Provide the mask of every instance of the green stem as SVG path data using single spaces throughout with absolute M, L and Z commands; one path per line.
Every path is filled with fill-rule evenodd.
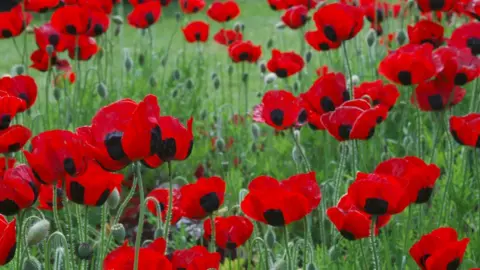
M 287 226 L 283 226 L 284 237 L 284 241 L 286 256 L 287 270 L 291 269 L 292 264 L 290 250 L 288 245 L 289 241 L 288 236 L 288 231 Z M 268 261 L 268 258 L 267 259 Z
M 307 266 L 307 252 L 309 236 L 309 230 L 307 217 L 305 217 L 304 220 L 304 237 L 303 262 L 303 269 L 306 270 Z
M 363 242 L 361 241 L 357 241 L 359 246 L 361 247 L 359 248 L 361 253 L 362 269 L 366 270 L 367 268 L 368 270 L 368 265 L 366 259 L 364 248 Z
M 350 96 L 353 97 L 353 86 L 352 73 L 349 61 L 348 54 L 345 41 L 341 44 L 343 51 L 345 59 L 347 71 L 347 75 L 349 79 Z
M 453 145 L 451 140 L 451 136 L 447 136 L 446 139 L 449 150 L 447 151 L 449 160 L 448 165 L 447 175 L 447 179 L 445 188 L 442 199 L 442 205 L 437 225 L 438 226 L 443 222 L 445 209 L 447 202 L 446 198 L 453 178 L 454 162 L 454 153 Z M 449 132 L 445 122 L 446 119 L 443 119 L 442 120 L 445 130 L 447 134 Z M 445 118 L 446 114 L 444 114 L 444 118 Z
M 53 189 L 53 214 L 55 225 L 58 231 L 62 232 L 62 229 L 59 216 L 58 205 L 58 200 L 57 187 L 57 183 L 54 183 L 53 186 L 52 191 Z
M 22 243 L 25 242 L 21 239 L 25 236 L 22 234 L 23 224 L 23 220 L 25 211 L 20 211 L 17 215 L 17 219 L 16 223 L 17 229 L 20 233 L 17 234 L 17 242 L 16 250 L 18 251 L 16 255 L 15 262 L 16 267 L 17 265 L 17 269 L 22 269 L 22 264 L 21 266 L 22 258 Z
M 168 247 L 169 235 L 169 228 L 170 230 L 173 208 L 173 187 L 172 174 L 172 170 L 171 161 L 167 162 L 168 167 L 169 183 L 169 189 L 168 200 L 167 213 L 166 220 L 164 226 L 164 237 L 166 242 L 166 246 Z
M 341 154 L 340 161 L 335 178 L 334 197 L 333 196 L 334 203 L 338 200 L 338 196 L 340 184 L 343 174 L 344 166 L 345 168 L 346 158 L 346 154 L 348 146 L 346 143 L 341 142 L 340 144 L 341 150 Z
M 294 133 L 294 129 L 292 127 L 291 132 L 292 136 L 295 143 L 295 145 L 300 152 L 304 163 L 304 166 L 306 170 L 306 172 L 310 172 L 311 171 L 311 167 L 305 152 L 303 148 L 302 148 L 300 143 L 298 139 L 298 137 L 296 137 Z
M 408 245 L 407 247 L 408 241 L 408 236 L 410 231 L 411 225 L 412 210 L 412 206 L 411 205 L 408 209 L 407 221 L 404 233 L 404 239 L 403 250 L 404 254 L 409 254 L 408 253 Z M 400 262 L 401 266 L 400 269 L 404 269 L 404 266 L 402 261 L 405 261 L 403 260 L 401 261 Z M 406 255 L 404 255 L 405 258 Z
M 211 229 L 211 235 L 209 251 L 213 253 L 214 252 L 216 251 L 216 238 L 215 223 L 215 219 L 213 214 L 210 215 Z
M 377 216 L 372 216 L 371 226 L 370 231 L 370 242 L 373 259 L 373 269 L 376 270 L 380 270 L 381 268 L 378 257 L 376 244 L 375 235 L 375 227 L 377 220 Z
M 105 204 L 101 207 L 101 233 L 99 245 L 99 251 L 98 264 L 97 268 L 101 270 L 103 261 L 103 256 L 106 245 L 104 245 L 106 233 L 108 211 L 108 206 L 109 205 Z M 88 217 L 86 217 L 87 221 L 87 227 L 88 225 Z M 141 239 L 141 235 L 140 233 L 140 237 Z M 138 239 L 138 234 L 137 237 Z M 88 236 L 87 239 L 88 241 Z
M 145 200 L 143 184 L 141 172 L 141 163 L 139 162 L 135 164 L 135 168 L 136 170 L 135 175 L 138 179 L 139 194 L 140 202 L 139 220 L 138 223 L 135 245 L 134 268 L 134 270 L 138 270 L 139 262 L 139 256 L 141 245 L 141 244 L 143 229 L 145 214 Z

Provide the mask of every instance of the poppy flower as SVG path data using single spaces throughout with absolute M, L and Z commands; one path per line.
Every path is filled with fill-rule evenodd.
M 308 9 L 312 9 L 316 7 L 317 5 L 318 4 L 324 0 L 283 0 L 287 3 L 288 7 L 290 7 L 299 6 L 299 5 L 307 7 Z
M 160 0 L 161 5 L 165 7 L 169 5 L 170 5 L 170 2 L 171 4 L 172 0 Z
M 15 218 L 9 223 L 5 216 L 0 215 L 0 266 L 6 265 L 15 257 L 16 247 L 16 220 Z
M 417 5 L 421 12 L 440 11 L 445 11 L 443 12 L 449 11 L 453 9 L 455 5 L 456 0 L 416 0 Z
M 102 11 L 104 10 L 90 9 L 88 21 L 89 21 L 89 24 L 87 30 L 85 34 L 88 36 L 92 37 L 96 37 L 106 33 L 110 25 L 110 20 L 107 14 Z
M 300 95 L 304 107 L 307 113 L 307 119 L 309 124 L 312 129 L 325 129 L 325 128 L 321 121 L 321 117 L 324 113 L 332 111 L 346 101 L 350 99 L 349 93 L 346 87 L 346 81 L 345 76 L 341 73 L 328 72 L 316 80 L 307 92 Z
M 26 143 L 27 143 L 31 136 L 31 131 L 27 128 L 23 126 L 19 125 L 14 125 L 4 130 L 0 131 L 0 154 L 12 153 L 16 152 L 23 148 Z
M 444 41 L 444 30 L 443 26 L 439 24 L 429 20 L 421 20 L 414 25 L 415 26 L 408 25 L 407 30 L 410 44 L 419 44 L 428 43 L 432 44 L 435 48 L 439 47 Z
M 392 109 L 400 95 L 400 94 L 396 86 L 392 84 L 383 84 L 382 80 L 378 80 L 373 82 L 365 82 L 354 88 L 354 98 L 357 99 L 366 98 L 367 101 L 370 100 L 374 106 L 377 105 L 381 105 L 387 107 L 389 110 Z
M 24 100 L 16 97 L 14 96 L 0 96 L 0 131 L 3 130 L 7 129 L 10 125 L 11 122 L 17 113 L 22 112 L 26 110 L 26 104 Z
M 65 45 L 68 50 L 68 54 L 71 60 L 76 60 L 74 59 L 85 61 L 87 61 L 100 50 L 94 38 L 84 35 L 80 36 L 65 36 Z
M 443 64 L 443 69 L 437 77 L 452 82 L 456 85 L 460 86 L 465 84 L 474 80 L 480 76 L 480 59 L 477 57 L 471 54 L 470 50 L 466 48 L 462 49 L 459 49 L 455 47 L 447 46 L 449 47 L 442 47 L 438 49 L 433 53 L 438 56 L 439 56 Z
M 182 30 L 186 40 L 190 43 L 199 42 L 205 42 L 208 40 L 209 32 L 209 24 L 205 22 L 201 21 L 193 21 L 185 26 Z
M 419 158 L 412 156 L 402 158 L 393 158 L 383 162 L 378 165 L 375 170 L 374 173 L 386 175 L 391 175 L 398 178 L 402 182 L 406 183 L 411 203 L 424 203 L 428 202 L 432 194 L 435 183 L 440 176 L 440 168 L 434 164 L 427 164 Z
M 379 25 L 387 18 L 388 14 L 388 9 L 387 11 L 388 6 L 382 5 L 382 3 L 375 3 L 375 1 L 363 1 L 364 3 L 360 2 L 360 7 L 363 11 L 365 15 L 365 18 L 373 25 Z
M 466 6 L 463 13 L 465 13 L 473 18 L 480 21 L 480 1 L 473 0 L 466 4 Z
M 121 0 L 74 0 L 75 3 L 71 3 L 73 4 L 77 4 L 83 6 L 89 7 L 92 10 L 96 10 L 101 11 L 106 14 L 111 14 L 113 9 L 114 5 L 120 3 Z
M 20 2 L 17 0 L 5 0 L 4 2 L 3 0 L 0 6 L 0 12 L 4 13 L 5 12 L 9 12 L 16 8 L 16 7 L 20 6 Z
M 241 32 L 236 32 L 238 31 L 232 30 L 220 29 L 214 36 L 214 40 L 219 44 L 228 46 L 232 44 L 237 41 L 241 41 L 243 40 L 243 36 Z
M 288 8 L 289 6 L 287 2 L 287 0 L 267 0 L 269 5 L 271 9 L 275 11 L 284 10 Z
M 333 42 L 326 37 L 324 31 L 322 30 L 316 30 L 314 31 L 307 31 L 305 34 L 305 39 L 310 46 L 314 49 L 318 51 L 326 51 L 336 49 L 340 47 L 342 43 L 340 42 L 342 41 Z
M 183 13 L 187 14 L 196 13 L 202 10 L 205 6 L 206 5 L 205 0 L 179 0 L 179 4 L 181 9 L 182 9 Z
M 237 3 L 233 0 L 228 0 L 224 2 L 220 2 L 216 1 L 212 3 L 207 11 L 207 15 L 213 20 L 217 22 L 222 23 L 227 22 L 234 19 L 239 16 L 240 12 L 240 9 Z
M 65 180 L 66 192 L 67 197 L 72 201 L 78 204 L 89 206 L 102 206 L 106 201 L 115 188 L 120 192 L 121 187 L 121 183 L 123 180 L 123 175 L 105 171 L 96 163 L 90 159 L 87 166 L 87 169 L 83 175 L 75 177 L 67 176 Z
M 21 210 L 31 207 L 36 201 L 38 194 L 38 185 L 34 181 L 34 176 L 31 169 L 26 165 L 22 165 L 5 170 L 5 174 L 0 176 L 0 189 L 3 191 L 0 195 L 0 214 L 8 216 L 15 215 Z
M 342 42 L 353 38 L 360 32 L 363 27 L 363 18 L 364 14 L 360 8 L 340 3 L 334 3 L 332 4 L 328 4 L 318 9 L 314 15 L 314 20 L 318 29 L 323 31 L 326 38 L 333 42 Z
M 464 48 L 469 48 L 473 55 L 480 55 L 480 22 L 471 22 L 462 25 L 454 30 L 451 37 L 448 41 L 448 45 L 456 47 L 461 49 Z
M 409 252 L 412 257 L 420 268 L 420 269 L 425 270 L 448 269 L 459 269 L 461 264 L 469 242 L 468 237 L 458 241 L 457 232 L 452 228 L 448 227 L 444 227 L 432 231 L 431 233 L 425 235 L 411 247 Z
M 308 20 L 308 8 L 302 5 L 298 5 L 292 7 L 287 10 L 281 18 L 284 24 L 288 26 L 289 28 L 293 29 L 297 29 L 305 25 Z
M 473 113 L 463 116 L 452 116 L 449 121 L 450 125 L 450 131 L 453 137 L 459 144 L 474 147 L 480 148 L 480 113 Z
M 316 69 L 316 74 L 318 77 L 322 77 L 327 74 L 329 73 L 329 67 L 327 65 L 323 65 L 325 66 L 322 66 Z M 348 91 L 347 92 L 348 94 Z
M 16 159 L 14 158 L 8 158 L 7 161 L 5 157 L 0 157 L 0 175 L 4 175 L 5 171 L 9 168 L 13 168 L 16 162 Z
M 267 67 L 269 71 L 273 72 L 280 78 L 285 78 L 293 75 L 301 71 L 304 67 L 305 63 L 302 57 L 294 52 L 281 52 L 276 49 L 272 49 L 272 57 L 267 63 Z
M 250 41 L 237 41 L 230 45 L 228 49 L 230 58 L 236 63 L 246 61 L 252 63 L 256 63 L 260 57 L 262 53 L 262 51 L 261 46 L 256 46 Z
M 12 38 L 18 36 L 25 30 L 27 25 L 31 22 L 32 18 L 31 14 L 24 12 L 18 1 L 7 0 L 2 2 L 0 5 L 0 39 Z
M 58 8 L 52 15 L 51 18 L 51 25 L 60 32 L 64 34 L 73 35 L 81 35 L 86 34 L 90 27 L 89 23 L 90 13 L 89 9 L 86 7 L 75 5 L 69 5 Z
M 87 164 L 85 154 L 85 146 L 82 138 L 76 134 L 65 130 L 49 130 L 41 133 L 34 137 L 31 142 L 32 149 L 30 152 L 23 150 L 25 157 L 31 167 L 37 181 L 43 184 L 52 184 L 63 179 L 68 175 L 73 176 L 77 176 L 81 175 L 85 172 Z
M 374 173 L 370 174 L 358 172 L 355 181 L 351 184 L 348 190 L 348 195 L 352 200 L 357 208 L 368 214 L 378 216 L 389 214 L 389 215 L 401 213 L 410 203 L 410 197 L 405 183 L 401 182 L 397 177 L 390 175 L 383 175 Z
M 385 120 L 388 114 L 388 108 L 384 106 L 378 105 L 372 107 L 369 102 L 368 102 L 363 99 L 356 99 L 345 102 L 333 111 L 324 113 L 321 117 L 321 123 L 333 137 L 339 141 L 350 140 L 368 140 L 373 136 L 377 125 Z
M 39 192 L 38 200 L 39 202 L 38 209 L 49 211 L 53 211 L 53 205 L 54 207 L 53 198 L 53 189 L 56 185 L 40 185 Z M 63 208 L 64 207 L 63 202 L 63 196 L 62 183 L 59 181 L 57 184 L 55 189 L 57 194 L 57 209 L 59 210 Z
M 183 250 L 177 250 L 172 253 L 170 260 L 172 264 L 172 269 L 183 269 L 187 270 L 206 269 L 220 269 L 220 263 L 221 257 L 219 253 L 209 253 L 205 247 L 201 246 L 195 246 L 191 248 Z
M 453 82 L 444 81 L 440 79 L 435 79 L 435 80 L 424 82 L 416 87 L 411 99 L 411 103 L 418 107 L 423 111 L 439 111 L 444 109 L 449 108 L 461 102 L 466 94 L 466 90 L 458 86 L 454 86 Z
M 25 6 L 25 10 L 30 11 L 42 13 L 55 8 L 59 5 L 60 1 L 61 0 L 25 0 L 24 4 Z
M 223 204 L 226 186 L 225 182 L 221 178 L 214 176 L 215 177 L 203 178 L 198 179 L 195 183 L 182 186 L 180 190 L 181 197 L 180 202 L 180 207 L 184 212 L 184 216 L 193 219 L 202 219 L 217 210 Z
M 433 46 L 427 43 L 422 45 L 412 44 L 408 44 L 395 51 L 390 52 L 380 63 L 379 72 L 381 74 L 394 83 L 405 85 L 416 85 L 429 79 L 435 76 L 442 69 L 441 61 L 433 55 Z
M 262 99 L 262 103 L 255 106 L 253 114 L 253 120 L 257 122 L 264 123 L 278 130 L 284 130 L 295 126 L 304 124 L 307 119 L 306 111 L 302 108 L 300 100 L 291 93 L 284 90 L 272 90 L 265 93 Z
M 333 224 L 344 238 L 351 241 L 369 237 L 372 218 L 371 216 L 359 210 L 354 204 L 348 194 L 346 194 L 340 198 L 337 206 L 327 209 L 326 213 L 328 217 Z M 380 229 L 388 223 L 391 217 L 389 214 L 378 217 L 375 226 L 375 235 L 378 235 Z
M 31 76 L 25 75 L 18 75 L 13 77 L 7 76 L 0 78 L 0 92 L 2 91 L 9 95 L 22 99 L 26 104 L 26 109 L 31 108 L 35 102 L 37 97 L 37 85 L 35 81 Z M 21 110 L 17 112 L 22 112 Z
M 251 236 L 253 232 L 253 225 L 251 221 L 247 218 L 240 216 L 232 216 L 228 217 L 215 217 L 215 237 L 216 245 L 223 249 L 228 249 L 232 250 L 237 248 L 243 245 Z M 203 224 L 204 232 L 204 238 L 210 242 L 212 229 L 211 223 L 211 219 L 206 219 Z
M 164 255 L 166 248 L 166 241 L 162 238 L 156 238 L 149 246 L 140 248 L 138 262 L 138 270 L 155 270 L 172 269 L 172 266 L 170 262 Z M 103 270 L 115 270 L 132 269 L 134 268 L 135 252 L 135 248 L 128 246 L 128 241 L 125 241 L 123 245 L 110 252 L 105 258 L 103 262 Z
M 161 15 L 161 4 L 157 1 L 149 1 L 151 2 L 146 2 L 135 6 L 131 13 L 128 14 L 127 19 L 128 23 L 133 27 L 143 29 L 149 28 L 152 25 L 158 21 Z
M 300 193 L 287 190 L 281 187 L 265 189 L 251 189 L 250 191 L 241 203 L 241 209 L 247 216 L 259 222 L 278 227 L 287 225 L 303 218 L 311 212 L 308 200 L 305 196 Z M 292 202 L 296 202 L 293 205 Z
M 43 72 L 45 72 L 56 66 L 58 59 L 55 52 L 51 55 L 49 55 L 46 51 L 41 49 L 36 49 L 38 50 L 33 51 L 30 57 L 32 63 L 29 67 L 37 70 Z
M 157 213 L 157 210 L 154 202 L 150 201 L 147 202 L 147 208 L 153 215 L 157 216 L 161 216 L 164 223 L 166 220 L 169 201 L 169 190 L 164 188 L 158 188 L 151 191 L 147 196 L 154 198 L 158 201 L 160 207 L 161 213 Z M 171 224 L 174 225 L 181 219 L 183 214 L 180 205 L 180 201 L 181 195 L 179 189 L 173 189 L 173 203 Z

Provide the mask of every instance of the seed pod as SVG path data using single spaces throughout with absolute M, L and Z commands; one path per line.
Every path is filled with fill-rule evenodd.
M 48 46 L 47 44 L 46 50 L 47 54 L 51 57 L 55 51 L 55 49 L 50 43 Z
M 175 80 L 175 81 L 180 79 L 181 75 L 180 76 L 180 71 L 177 69 L 175 69 L 172 73 L 172 79 Z
M 140 53 L 138 59 L 139 64 L 140 66 L 144 66 L 145 62 L 145 55 L 142 53 Z
M 22 270 L 40 270 L 42 269 L 42 265 L 39 260 L 32 256 L 28 256 L 23 263 L 22 268 Z
M 271 249 L 273 249 L 276 242 L 276 236 L 274 232 L 270 227 L 265 234 L 264 239 L 265 242 L 267 246 Z
M 215 148 L 220 152 L 224 152 L 225 150 L 225 142 L 222 138 L 218 138 L 215 143 Z
M 256 140 L 260 137 L 261 131 L 261 130 L 258 124 L 254 123 L 253 122 L 251 129 L 252 127 L 252 135 L 254 139 L 255 140 Z
M 376 42 L 377 36 L 375 32 L 375 30 L 371 29 L 370 29 L 367 35 L 366 40 L 367 44 L 369 47 L 373 47 L 374 46 Z
M 129 55 L 127 54 L 125 58 L 125 60 L 124 65 L 127 72 L 131 71 L 133 67 L 133 61 Z
M 43 241 L 49 234 L 50 228 L 50 223 L 47 219 L 42 219 L 34 224 L 30 227 L 27 233 L 27 242 L 28 246 L 31 246 L 36 245 Z
M 273 47 L 274 43 L 274 42 L 272 38 L 270 38 L 267 42 L 267 44 L 266 45 L 268 49 L 271 49 Z
M 149 85 L 153 88 L 155 88 L 157 85 L 157 81 L 155 77 L 154 76 L 150 76 L 149 81 Z
M 94 251 L 92 247 L 89 243 L 82 243 L 78 246 L 77 250 L 77 254 L 76 254 L 80 259 L 85 260 L 89 260 L 92 258 Z
M 402 46 L 404 43 L 405 45 L 406 39 L 407 41 L 407 36 L 405 32 L 406 31 L 401 30 L 397 33 L 396 37 L 398 44 Z
M 194 84 L 192 80 L 191 79 L 187 79 L 186 83 L 185 81 L 185 86 L 187 90 L 191 90 L 194 86 Z
M 17 65 L 16 65 L 12 67 L 12 71 L 11 73 L 13 74 L 20 75 L 24 74 L 25 70 L 25 67 L 23 65 L 19 64 Z
M 119 191 L 115 188 L 111 193 L 109 196 L 107 200 L 107 205 L 108 205 L 110 209 L 116 209 L 118 206 L 120 202 L 120 195 Z
M 311 61 L 312 57 L 312 53 L 311 51 L 307 51 L 305 55 L 305 59 L 306 63 L 309 63 Z
M 116 16 L 112 16 L 112 20 L 115 24 L 119 25 L 123 24 L 123 18 L 121 16 L 115 15 Z
M 106 85 L 102 82 L 97 85 L 97 93 L 98 93 L 100 97 L 104 99 L 108 94 L 108 89 Z
M 217 78 L 215 79 L 213 84 L 215 89 L 218 90 L 220 86 L 220 80 Z
M 116 243 L 120 244 L 124 242 L 126 236 L 126 232 L 124 227 L 123 224 L 119 223 L 116 223 L 118 224 L 115 224 L 111 227 L 111 231 L 113 238 Z
M 154 239 L 157 239 L 163 237 L 163 229 L 160 227 L 156 229 L 154 233 Z
M 61 93 L 62 89 L 55 87 L 57 88 L 54 88 L 53 94 L 56 101 L 59 101 L 61 97 Z

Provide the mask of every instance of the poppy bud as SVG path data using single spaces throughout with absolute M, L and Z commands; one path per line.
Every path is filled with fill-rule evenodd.
M 141 67 L 142 66 L 145 64 L 145 57 L 143 53 L 140 53 L 139 56 L 138 61 Z
M 354 86 L 359 84 L 360 80 L 358 76 L 359 75 L 352 75 L 351 79 L 350 79 L 348 80 L 347 85 L 350 85 L 350 80 L 352 81 L 351 82 Z
M 124 64 L 125 68 L 127 72 L 131 71 L 131 70 L 133 67 L 133 61 L 129 55 L 126 55 L 125 61 Z
M 179 23 L 181 20 L 182 16 L 180 12 L 176 12 L 175 15 L 176 22 Z
M 40 270 L 42 269 L 42 265 L 39 261 L 39 260 L 32 256 L 28 256 L 23 263 L 22 270 Z
M 302 160 L 302 157 L 301 150 L 296 147 L 298 146 L 294 146 L 292 150 L 292 159 L 293 159 L 295 163 L 300 164 Z
M 309 270 L 317 270 L 316 266 L 312 263 L 311 263 L 307 264 L 307 265 L 306 269 Z
M 261 98 L 263 96 L 261 92 L 257 92 L 256 96 L 259 98 Z
M 218 151 L 223 152 L 225 151 L 225 142 L 222 138 L 218 138 L 215 143 L 215 146 Z
M 233 29 L 237 32 L 243 32 L 245 27 L 245 25 L 244 24 L 240 22 L 236 22 L 234 25 Z
M 27 233 L 27 242 L 28 246 L 31 246 L 39 244 L 41 242 L 48 236 L 50 228 L 50 223 L 47 219 L 42 219 L 31 226 Z
M 398 44 L 402 46 L 404 43 L 405 45 L 405 43 L 407 39 L 407 35 L 406 37 L 405 31 L 401 30 L 397 33 L 397 36 L 396 37 Z
M 50 43 L 48 46 L 47 44 L 46 50 L 47 54 L 51 57 L 55 51 L 55 49 Z
M 115 37 L 119 36 L 119 35 L 121 31 L 121 26 L 119 25 L 117 25 L 114 30 L 114 35 Z
M 92 257 L 94 252 L 92 246 L 88 243 L 82 243 L 78 246 L 77 250 L 77 254 L 76 254 L 80 259 L 85 260 L 90 260 Z
M 116 16 L 112 16 L 112 20 L 115 24 L 120 25 L 124 24 L 123 23 L 123 18 L 121 16 L 115 15 Z
M 220 80 L 217 78 L 215 79 L 213 84 L 215 89 L 218 90 L 220 86 Z
M 163 56 L 161 60 L 161 66 L 164 67 L 165 67 L 168 61 L 168 57 L 167 56 Z
M 265 62 L 261 62 L 263 63 L 260 63 L 260 70 L 262 74 L 266 73 L 267 70 Z
M 173 71 L 172 75 L 172 79 L 175 80 L 179 80 L 181 76 L 180 73 L 181 72 L 177 69 Z
M 248 81 L 248 73 L 243 73 L 242 77 L 242 81 L 245 83 L 249 82 Z
M 300 130 L 296 129 L 295 129 L 293 133 L 294 137 L 296 141 L 300 142 L 300 134 L 301 136 Z
M 12 74 L 21 75 L 24 73 L 25 69 L 23 65 L 19 64 L 20 65 L 16 65 L 12 67 L 12 72 L 11 72 Z
M 155 77 L 153 76 L 152 75 L 149 79 L 149 85 L 153 88 L 155 88 L 157 85 L 157 81 Z
M 95 55 L 100 59 L 102 59 L 104 55 L 104 51 L 101 47 L 98 51 L 99 52 Z
M 187 90 L 191 90 L 194 86 L 193 81 L 191 79 L 187 79 L 186 84 L 185 82 L 185 86 Z
M 120 194 L 116 187 L 111 193 L 108 198 L 107 201 L 107 205 L 108 205 L 110 209 L 116 209 L 118 206 L 120 202 Z
M 407 3 L 406 7 L 408 8 L 406 9 L 411 9 L 415 7 L 415 0 L 408 0 Z
M 271 249 L 273 249 L 276 242 L 276 236 L 272 229 L 269 228 L 265 234 L 264 239 L 265 242 L 267 246 Z
M 259 124 L 253 123 L 252 126 L 252 133 L 254 140 L 257 140 L 260 136 L 261 130 L 259 126 L 257 125 Z
M 270 38 L 267 42 L 267 44 L 266 45 L 268 49 L 271 49 L 273 47 L 274 43 L 274 42 L 272 38 Z
M 311 51 L 307 51 L 305 55 L 305 59 L 306 63 L 309 63 L 311 61 L 312 57 L 312 53 Z
M 216 72 L 212 72 L 211 76 L 211 80 L 215 80 L 218 76 Z
M 274 82 L 277 78 L 277 75 L 274 73 L 268 73 L 264 78 L 264 83 L 266 84 L 270 84 Z
M 154 239 L 157 239 L 163 237 L 163 229 L 160 227 L 156 229 L 154 233 Z
M 108 90 L 106 85 L 102 82 L 97 85 L 97 92 L 101 98 L 105 98 L 108 94 Z
M 206 119 L 208 114 L 206 110 L 202 110 L 200 114 L 200 118 L 203 120 L 205 120 Z
M 293 85 L 293 90 L 294 92 L 298 92 L 299 90 L 299 85 L 298 81 L 295 81 Z M 300 76 L 300 73 L 299 74 Z
M 227 69 L 228 74 L 231 75 L 233 74 L 234 69 L 232 65 L 229 65 Z
M 276 29 L 281 30 L 285 29 L 286 27 L 286 25 L 282 22 L 280 22 L 276 24 L 275 27 Z
M 25 30 L 26 32 L 26 33 L 30 34 L 34 34 L 34 28 L 33 27 L 29 25 L 30 26 L 27 26 Z
M 53 94 L 56 101 L 59 101 L 61 97 L 61 89 L 56 87 L 57 88 L 54 88 Z
M 376 39 L 376 34 L 374 29 L 370 29 L 367 35 L 366 41 L 368 46 L 371 47 L 373 47 L 375 45 Z
M 114 241 L 119 244 L 124 242 L 126 236 L 126 232 L 124 227 L 123 224 L 119 223 L 116 224 L 115 224 L 111 227 L 111 231 Z
M 176 98 L 178 94 L 178 89 L 177 88 L 173 90 L 172 93 L 172 98 Z

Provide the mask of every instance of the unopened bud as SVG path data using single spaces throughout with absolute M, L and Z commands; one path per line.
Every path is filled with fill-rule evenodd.
M 308 263 L 306 269 L 309 270 L 317 270 L 317 268 L 313 263 L 309 263 L 309 265 Z
M 242 80 L 244 83 L 248 82 L 248 73 L 243 73 L 242 76 Z
M 397 34 L 396 38 L 399 45 L 401 46 L 406 43 L 407 37 L 407 36 L 405 32 L 406 31 L 400 30 Z
M 130 56 L 128 55 L 127 54 L 125 60 L 124 65 L 127 72 L 131 71 L 133 67 L 133 62 Z
M 142 53 L 140 53 L 138 59 L 138 61 L 141 67 L 142 66 L 145 64 L 145 55 Z
M 205 110 L 202 110 L 200 114 L 200 118 L 203 120 L 205 120 L 207 118 L 208 114 L 209 113 Z
M 94 251 L 92 247 L 89 243 L 82 243 L 78 246 L 77 251 L 77 255 L 80 259 L 85 260 L 89 260 L 92 258 Z
M 110 209 L 116 209 L 118 206 L 120 202 L 120 194 L 117 188 L 114 188 L 112 192 L 110 194 L 107 200 L 107 205 L 108 205 Z
M 55 51 L 55 48 L 50 44 L 46 46 L 46 51 L 48 55 L 49 56 L 51 57 Z
M 102 82 L 97 85 L 97 92 L 101 98 L 105 98 L 108 94 L 108 90 L 106 85 Z
M 118 224 L 114 224 L 111 228 L 111 232 L 114 240 L 117 244 L 120 244 L 124 242 L 126 236 L 126 232 L 124 227 L 123 224 L 119 223 L 116 223 Z
M 179 80 L 181 76 L 180 73 L 181 72 L 177 69 L 175 69 L 172 73 L 172 79 L 175 80 Z
M 265 242 L 267 246 L 271 249 L 273 249 L 275 245 L 276 241 L 276 236 L 274 232 L 270 227 L 265 234 L 264 239 Z
M 152 75 L 149 79 L 149 85 L 153 88 L 155 88 L 157 85 L 157 81 L 155 77 L 153 76 Z
M 27 242 L 28 246 L 31 246 L 36 245 L 43 241 L 48 235 L 50 230 L 50 223 L 47 219 L 42 219 L 31 226 L 27 234 Z
M 233 29 L 237 32 L 242 32 L 244 31 L 244 27 L 245 27 L 243 23 L 239 22 L 236 22 L 234 25 Z
M 172 97 L 175 98 L 177 97 L 178 93 L 178 89 L 174 89 L 172 92 Z
M 273 47 L 274 43 L 274 42 L 272 38 L 270 38 L 267 42 L 267 44 L 266 45 L 268 49 L 271 49 Z
M 42 265 L 39 260 L 32 256 L 28 256 L 23 263 L 22 270 L 40 270 L 42 269 Z
M 218 78 L 218 76 L 216 72 L 212 72 L 211 76 L 211 80 L 216 80 L 214 79 Z
M 168 61 L 168 57 L 167 56 L 163 56 L 165 57 L 162 57 L 161 62 L 161 66 L 164 67 L 165 67 Z
M 218 138 L 215 143 L 215 145 L 216 149 L 220 152 L 224 152 L 225 150 L 225 142 L 222 138 Z
M 259 126 L 257 125 L 259 124 L 253 123 L 251 129 L 252 127 L 252 135 L 254 139 L 255 140 L 256 140 L 260 137 L 261 133 L 261 130 Z
M 187 79 L 186 83 L 185 84 L 186 89 L 191 90 L 194 86 L 194 84 L 192 80 L 191 79 Z
M 24 74 L 25 70 L 24 66 L 20 64 L 13 66 L 12 71 L 11 73 L 13 74 L 20 75 Z
M 375 45 L 376 41 L 376 33 L 374 29 L 370 29 L 367 35 L 366 40 L 367 44 L 369 47 L 373 47 Z
M 260 72 L 263 74 L 267 72 L 267 70 L 265 62 L 261 62 L 259 66 L 260 68 Z
M 156 229 L 154 233 L 154 239 L 157 239 L 163 237 L 163 229 L 160 227 Z
M 55 88 L 54 89 L 53 94 L 56 101 L 59 101 L 61 97 L 61 92 L 63 90 L 57 87 Z
M 220 80 L 217 78 L 216 78 L 213 83 L 215 89 L 218 90 L 220 86 Z
M 295 81 L 293 85 L 293 90 L 294 92 L 298 92 L 299 90 L 299 85 L 298 81 Z
M 286 27 L 286 25 L 282 22 L 278 22 L 275 26 L 276 29 L 281 30 L 285 29 Z
M 182 15 L 180 12 L 176 12 L 175 14 L 175 18 L 177 23 L 181 21 Z
M 355 86 L 359 84 L 360 82 L 359 76 L 357 75 L 352 75 L 351 79 L 351 83 Z M 350 78 L 348 81 L 348 85 L 350 85 Z
M 118 25 L 114 28 L 114 35 L 115 37 L 119 36 L 119 35 L 121 31 L 121 27 L 122 26 Z
M 311 51 L 307 51 L 305 55 L 305 59 L 306 63 L 309 63 L 311 61 L 312 57 L 312 53 Z
M 234 69 L 232 65 L 229 65 L 227 69 L 228 74 L 231 75 L 233 74 Z

